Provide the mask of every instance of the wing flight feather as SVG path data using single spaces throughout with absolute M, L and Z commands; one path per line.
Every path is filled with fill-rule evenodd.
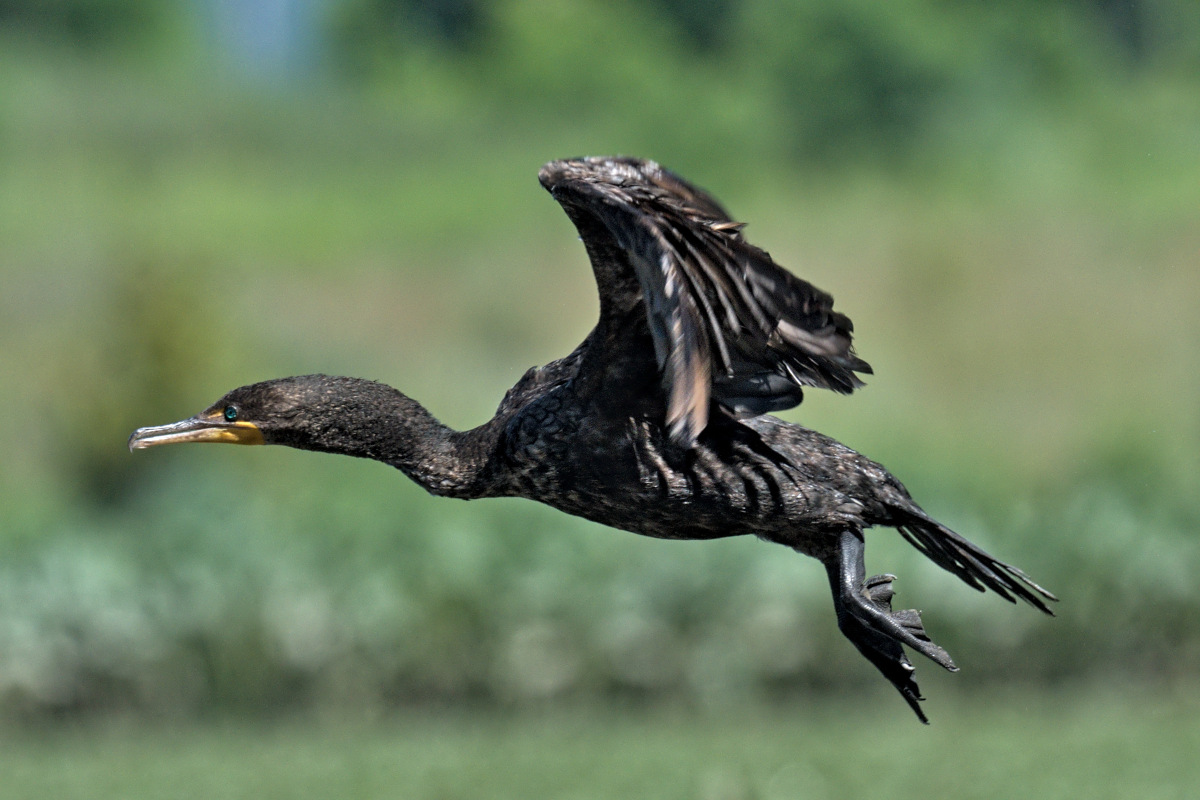
M 870 366 L 853 354 L 851 319 L 833 309 L 833 297 L 784 270 L 764 251 L 744 241 L 741 223 L 733 221 L 715 199 L 653 162 L 624 158 L 589 158 L 552 162 L 541 169 L 540 180 L 576 222 L 591 256 L 601 294 L 629 284 L 601 277 L 632 272 L 641 291 L 666 397 L 667 424 L 674 442 L 690 447 L 707 424 L 711 399 L 742 417 L 793 407 L 802 401 L 802 386 L 814 386 L 847 394 L 863 384 L 855 373 L 870 374 Z

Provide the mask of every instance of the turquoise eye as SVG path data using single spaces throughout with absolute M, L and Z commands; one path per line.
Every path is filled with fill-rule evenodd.
M 223 415 L 226 421 L 232 422 L 236 420 L 238 416 L 238 409 L 232 405 L 224 407 Z

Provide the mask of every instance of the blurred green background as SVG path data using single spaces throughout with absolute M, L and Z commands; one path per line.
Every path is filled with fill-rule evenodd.
M 623 2 L 411 0 L 0 0 L 0 775 L 0 796 L 703 797 L 864 796 L 886 772 L 890 796 L 1183 797 L 1200 782 L 1200 454 L 1200 7 L 1189 0 L 1006 0 L 990 3 L 726 0 Z M 524 369 L 566 354 L 593 326 L 597 304 L 587 260 L 568 220 L 535 181 L 548 159 L 611 152 L 652 157 L 713 192 L 779 262 L 832 293 L 856 323 L 859 351 L 877 370 L 867 389 L 849 399 L 815 392 L 786 417 L 830 433 L 890 467 L 931 513 L 1060 594 L 1057 620 L 970 591 L 882 529 L 869 535 L 868 569 L 898 573 L 898 602 L 924 609 L 927 628 L 964 669 L 954 677 L 917 663 L 934 728 L 924 729 L 838 632 L 820 565 L 758 541 L 659 542 L 612 531 L 526 502 L 434 500 L 383 465 L 269 448 L 184 448 L 128 454 L 131 429 L 190 416 L 238 384 L 318 371 L 379 379 L 402 388 L 456 428 L 481 423 Z

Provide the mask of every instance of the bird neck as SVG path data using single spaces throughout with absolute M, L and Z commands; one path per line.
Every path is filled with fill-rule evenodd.
M 417 401 L 387 385 L 359 379 L 339 378 L 336 391 L 329 394 L 329 401 L 313 412 L 301 427 L 278 442 L 299 448 L 371 459 L 394 466 L 432 494 L 468 498 L 491 494 L 488 465 L 498 437 L 499 426 L 490 423 L 469 431 L 459 432 L 441 423 Z

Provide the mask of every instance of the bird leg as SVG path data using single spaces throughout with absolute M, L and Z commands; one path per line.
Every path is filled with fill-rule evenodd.
M 923 698 L 913 677 L 914 670 L 901 645 L 906 645 L 921 653 L 950 671 L 958 670 L 945 650 L 931 642 L 923 627 L 918 611 L 912 609 L 893 611 L 891 607 L 893 575 L 878 575 L 864 580 L 864 542 L 861 530 L 850 529 L 840 533 L 836 549 L 824 560 L 830 582 L 840 630 L 883 674 L 899 691 L 923 723 L 929 723 L 918 703 Z

